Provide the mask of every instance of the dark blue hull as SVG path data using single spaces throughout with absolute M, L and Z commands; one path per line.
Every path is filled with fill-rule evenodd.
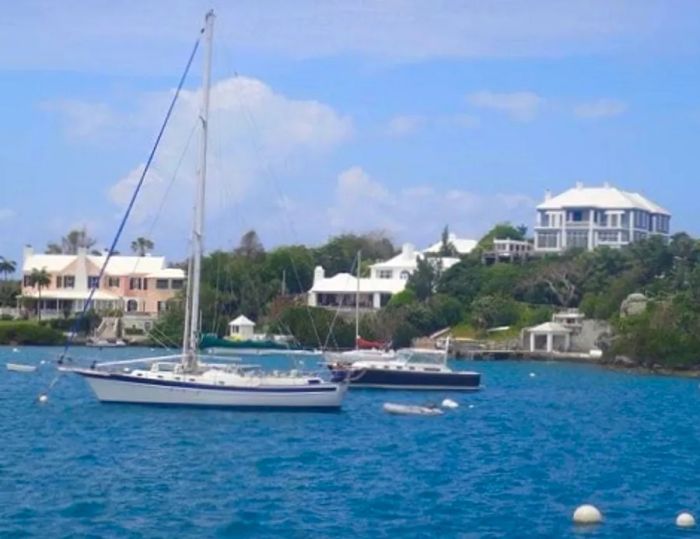
M 470 372 L 436 372 L 402 371 L 383 369 L 358 369 L 356 370 L 340 370 L 334 371 L 334 381 L 348 378 L 352 387 L 395 389 L 447 390 L 479 390 L 481 374 Z

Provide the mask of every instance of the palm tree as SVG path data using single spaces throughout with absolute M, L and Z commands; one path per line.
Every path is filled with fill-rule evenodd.
M 16 269 L 16 262 L 3 258 L 5 257 L 0 257 L 0 273 L 4 274 L 4 280 L 7 280 L 9 275 L 13 274 Z
M 132 241 L 131 246 L 131 251 L 140 256 L 145 256 L 149 251 L 153 250 L 154 246 L 154 242 L 146 238 L 142 237 L 138 237 L 136 240 Z
M 37 289 L 38 293 L 37 310 L 37 316 L 40 321 L 41 319 L 41 289 L 51 283 L 51 278 L 45 268 L 39 269 L 33 268 L 29 276 L 29 285 Z

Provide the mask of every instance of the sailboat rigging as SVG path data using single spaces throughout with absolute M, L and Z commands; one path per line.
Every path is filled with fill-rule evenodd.
M 192 234 L 192 252 L 190 257 L 183 334 L 183 346 L 180 354 L 158 358 L 144 358 L 108 363 L 94 364 L 90 368 L 58 366 L 60 370 L 72 372 L 86 379 L 98 399 L 103 402 L 252 408 L 317 409 L 339 409 L 347 389 L 347 382 L 328 382 L 317 376 L 304 375 L 294 371 L 287 373 L 266 373 L 254 366 L 228 362 L 222 363 L 203 362 L 199 356 L 200 334 L 200 285 L 203 250 L 209 108 L 214 15 L 211 10 L 206 16 L 202 34 L 206 45 L 200 116 L 201 130 L 200 161 L 195 200 L 195 213 Z M 150 363 L 150 368 L 131 368 L 126 365 Z M 114 241 L 115 245 L 128 214 L 128 210 Z M 197 48 L 197 43 L 188 63 L 188 69 Z M 118 371 L 109 369 L 118 365 L 123 369 Z M 138 188 L 132 199 L 132 203 L 138 193 Z M 172 110 L 173 100 L 166 120 Z

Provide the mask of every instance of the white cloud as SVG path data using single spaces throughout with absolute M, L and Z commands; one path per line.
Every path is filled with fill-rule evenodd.
M 411 60 L 438 57 L 498 57 L 557 56 L 614 51 L 697 49 L 697 43 L 684 38 L 692 32 L 699 13 L 697 3 L 665 0 L 574 0 L 500 1 L 398 0 L 360 2 L 300 0 L 295 2 L 268 1 L 264 10 L 257 1 L 222 2 L 214 0 L 217 16 L 216 47 L 296 58 L 354 54 L 401 60 Z M 35 0 L 29 10 L 21 3 L 5 2 L 3 17 L 8 22 L 0 34 L 0 65 L 4 68 L 40 68 L 124 72 L 169 72 L 196 33 L 206 8 L 201 2 L 171 0 L 100 2 Z
M 386 133 L 391 136 L 400 137 L 413 134 L 421 128 L 426 122 L 426 118 L 422 116 L 412 115 L 402 115 L 391 118 L 386 129 Z
M 336 184 L 335 201 L 328 210 L 327 217 L 331 227 L 328 234 L 355 231 L 385 230 L 396 239 L 414 242 L 420 246 L 435 241 L 444 225 L 448 224 L 455 232 L 477 238 L 496 222 L 509 221 L 517 224 L 532 222 L 536 201 L 523 193 L 505 193 L 487 194 L 458 189 L 440 190 L 428 185 L 408 186 L 393 190 L 372 177 L 358 165 L 339 173 Z
M 210 139 L 208 159 L 207 210 L 213 216 L 230 208 L 265 181 L 276 181 L 272 171 L 308 165 L 308 161 L 331 150 L 352 136 L 352 120 L 319 101 L 292 99 L 276 92 L 260 80 L 242 77 L 221 80 L 212 86 L 210 112 Z M 193 128 L 197 123 L 200 99 L 200 90 L 186 90 L 182 93 L 137 203 L 133 216 L 136 222 L 144 222 L 153 216 L 165 195 L 169 193 L 165 209 L 168 216 L 190 216 L 197 168 L 199 130 L 190 140 Z M 170 91 L 140 96 L 137 108 L 121 115 L 100 104 L 87 103 L 54 109 L 64 113 L 69 134 L 90 139 L 103 137 L 114 139 L 116 133 L 152 132 L 172 95 Z M 143 169 L 143 164 L 136 166 L 108 190 L 110 199 L 121 208 L 125 207 Z M 104 112 L 93 124 L 86 123 L 76 130 L 72 125 L 77 110 L 79 116 L 93 108 Z M 178 163 L 182 158 L 175 185 L 169 192 Z M 182 154 L 189 139 L 188 151 Z
M 627 104 L 622 101 L 614 99 L 599 99 L 594 101 L 579 104 L 574 107 L 574 113 L 577 117 L 587 119 L 597 119 L 618 116 L 626 112 L 627 108 Z
M 16 213 L 13 209 L 7 208 L 0 208 L 0 221 L 5 221 L 13 219 L 16 215 Z
M 444 127 L 473 128 L 478 127 L 480 121 L 476 117 L 466 114 L 449 114 L 432 116 L 424 115 L 402 115 L 396 116 L 390 119 L 386 127 L 385 132 L 388 136 L 395 137 L 403 137 L 411 135 L 427 127 Z
M 535 118 L 545 100 L 533 92 L 524 91 L 509 93 L 500 93 L 488 91 L 480 91 L 467 95 L 467 100 L 473 107 L 489 109 L 504 113 L 516 120 L 521 121 L 529 121 Z

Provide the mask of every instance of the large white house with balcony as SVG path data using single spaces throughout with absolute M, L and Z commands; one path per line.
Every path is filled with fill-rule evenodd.
M 544 202 L 537 207 L 537 220 L 535 228 L 535 251 L 542 253 L 558 253 L 570 248 L 581 248 L 589 250 L 602 246 L 618 248 L 654 235 L 669 237 L 671 213 L 638 193 L 628 192 L 606 184 L 601 187 L 586 187 L 579 182 L 576 186 L 556 196 L 546 193 Z
M 416 270 L 419 260 L 426 257 L 444 270 L 459 262 L 459 258 L 434 256 L 436 250 L 432 250 L 435 246 L 430 247 L 424 251 L 416 251 L 412 244 L 404 244 L 400 253 L 389 260 L 370 265 L 370 276 L 359 278 L 359 288 L 357 278 L 349 273 L 340 273 L 330 277 L 326 277 L 324 269 L 318 265 L 315 269 L 313 286 L 308 293 L 308 305 L 332 308 L 355 308 L 355 297 L 359 291 L 359 307 L 363 309 L 379 309 L 387 304 L 391 296 L 404 290 L 410 275 Z M 449 238 L 459 252 L 456 242 L 467 253 L 477 243 L 469 244 L 456 238 Z

